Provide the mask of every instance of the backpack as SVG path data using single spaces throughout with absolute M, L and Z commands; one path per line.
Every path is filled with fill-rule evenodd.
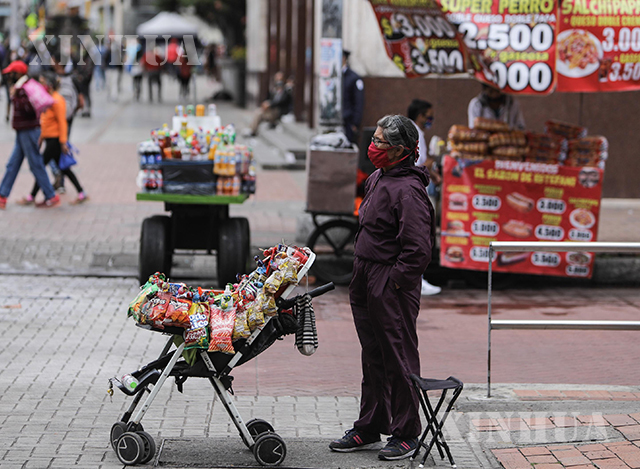
M 74 114 L 78 105 L 78 95 L 76 87 L 71 76 L 67 75 L 62 75 L 64 76 L 59 76 L 60 82 L 60 87 L 58 91 L 65 101 L 66 105 L 66 116 L 67 120 L 73 117 Z

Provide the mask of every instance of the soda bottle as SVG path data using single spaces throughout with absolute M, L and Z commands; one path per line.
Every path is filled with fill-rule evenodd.
M 212 104 L 214 103 L 208 105 L 208 115 L 211 116 L 216 116 L 217 114 L 217 109 L 216 104 Z
M 125 388 L 129 391 L 135 391 L 139 383 L 137 379 L 133 376 L 129 374 L 127 374 L 123 376 L 122 375 L 121 382 Z
M 150 178 L 151 180 L 150 170 L 146 169 L 144 170 L 143 171 L 143 176 L 142 180 L 143 186 L 145 192 L 150 192 L 151 185 Z
M 239 195 L 240 191 L 240 177 L 237 175 L 232 178 L 232 195 L 236 196 Z
M 224 187 L 223 182 L 223 178 L 219 176 L 217 179 L 216 184 L 216 194 L 218 195 L 222 195 L 223 193 Z

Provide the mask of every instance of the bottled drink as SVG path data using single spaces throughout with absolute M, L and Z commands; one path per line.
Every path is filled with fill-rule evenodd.
M 122 375 L 121 382 L 126 389 L 130 391 L 134 391 L 137 387 L 139 383 L 137 379 L 133 376 L 129 374 L 127 374 L 123 376 Z
M 205 116 L 205 106 L 202 104 L 198 104 L 196 107 L 196 116 Z
M 208 115 L 211 116 L 216 116 L 217 114 L 217 109 L 216 104 L 212 104 L 214 103 L 208 105 Z
M 156 173 L 156 183 L 157 189 L 156 187 L 157 192 L 162 193 L 164 184 L 163 183 L 163 175 L 162 170 L 157 170 Z

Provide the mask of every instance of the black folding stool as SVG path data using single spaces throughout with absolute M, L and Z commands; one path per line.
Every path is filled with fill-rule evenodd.
M 417 393 L 427 421 L 426 427 L 420 439 L 418 448 L 422 447 L 426 448 L 426 452 L 423 457 L 419 468 L 423 467 L 434 444 L 435 444 L 442 459 L 445 457 L 443 450 L 444 449 L 453 468 L 457 468 L 447 443 L 444 438 L 442 431 L 443 426 L 453 406 L 463 389 L 463 383 L 459 380 L 452 376 L 444 380 L 422 378 L 416 375 L 410 375 Z M 431 404 L 426 391 L 438 391 L 442 391 L 435 409 Z M 450 401 L 440 420 L 438 418 L 438 413 L 444 403 L 447 392 L 451 388 L 453 391 Z M 418 454 L 417 450 L 410 459 L 412 468 Z M 427 446 L 425 440 L 430 431 L 433 435 L 430 442 Z

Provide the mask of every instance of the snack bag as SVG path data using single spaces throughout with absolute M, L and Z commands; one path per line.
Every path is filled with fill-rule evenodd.
M 189 312 L 189 327 L 184 335 L 185 343 L 185 349 L 209 349 L 209 339 L 207 331 L 207 326 L 209 325 L 210 311 L 208 303 L 199 303 L 193 302 Z
M 234 308 L 235 319 L 232 337 L 233 340 L 236 340 L 249 337 L 251 333 L 248 323 L 247 318 L 247 311 L 243 309 L 241 310 L 237 310 Z
M 172 326 L 186 328 L 190 327 L 189 314 L 189 310 L 191 309 L 192 303 L 190 300 L 173 297 L 172 296 L 166 311 L 165 318 L 163 322 L 164 326 Z
M 265 317 L 271 317 L 277 315 L 277 307 L 273 296 L 269 295 L 265 292 L 260 292 L 256 300 L 255 306 L 261 310 Z
M 284 279 L 283 273 L 278 270 L 278 271 L 273 272 L 265 282 L 264 287 L 264 291 L 269 293 L 274 294 L 278 291 Z
M 128 313 L 128 317 L 133 316 L 135 320 L 139 322 L 140 316 L 140 310 L 143 305 L 159 291 L 159 287 L 151 282 L 147 282 L 141 289 L 136 298 L 129 304 Z
M 257 301 L 252 301 L 246 309 L 247 318 L 247 322 L 251 332 L 264 324 L 264 315 L 262 311 L 261 306 Z
M 163 324 L 165 316 L 171 297 L 171 295 L 166 291 L 159 291 L 156 295 L 143 305 L 141 311 L 140 324 L 148 324 L 161 329 L 165 328 Z
M 230 308 L 226 311 L 214 304 L 210 304 L 209 326 L 210 332 L 210 338 L 208 352 L 216 352 L 216 351 L 233 354 L 235 353 L 232 342 L 232 335 L 234 332 L 234 326 L 236 322 L 236 308 Z
M 296 259 L 289 257 L 286 261 L 282 263 L 280 267 L 280 271 L 283 277 L 283 283 L 286 284 L 298 284 L 298 272 L 300 268 L 300 263 Z

